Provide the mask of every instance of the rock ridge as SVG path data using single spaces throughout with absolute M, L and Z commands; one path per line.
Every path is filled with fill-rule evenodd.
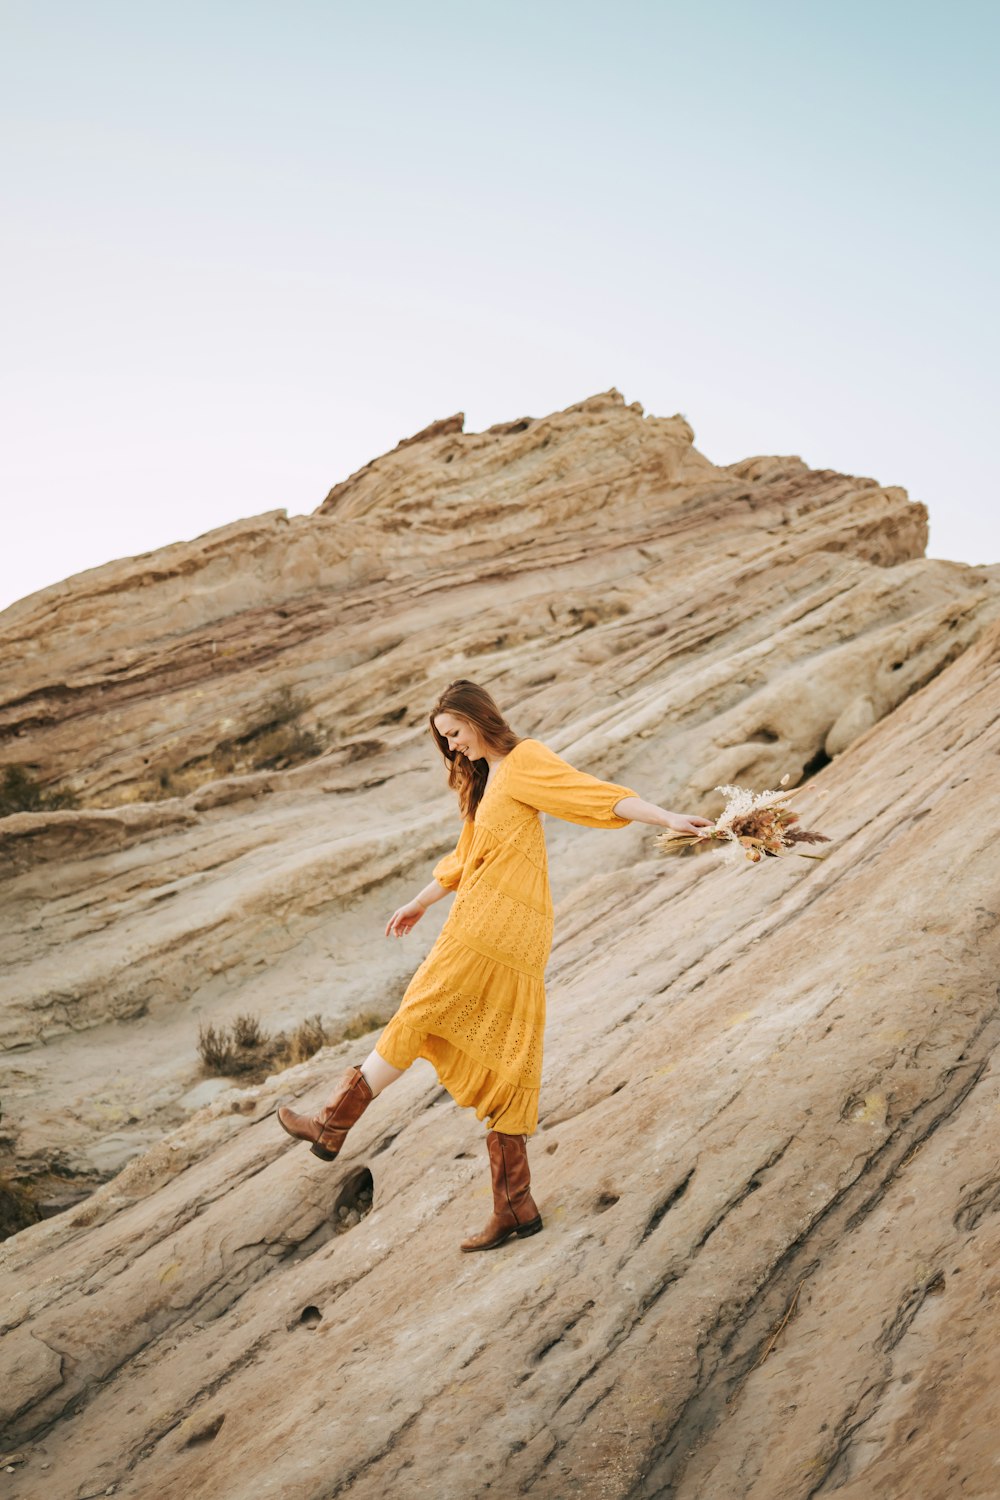
M 261 1495 L 301 1500 L 405 1494 L 763 1500 L 991 1493 L 998 1398 L 990 1318 L 1000 1196 L 991 1145 L 998 1094 L 1000 866 L 987 810 L 1000 750 L 1000 571 L 926 559 L 927 509 L 900 488 L 766 454 L 717 467 L 698 451 L 686 416 L 653 417 L 612 388 L 558 412 L 467 434 L 462 413 L 436 420 L 334 487 L 312 517 L 273 512 L 66 580 L 0 613 L 0 765 L 24 765 L 44 788 L 73 788 L 80 806 L 0 817 L 4 1170 L 15 1180 L 58 1174 L 67 1207 L 0 1245 L 4 1422 L 14 1498 L 245 1493 L 248 1465 Z M 720 783 L 801 785 L 799 807 L 833 839 L 820 859 L 730 867 L 707 854 L 666 861 L 639 826 L 609 834 L 548 822 L 556 910 L 540 1128 L 528 1146 L 545 1232 L 478 1258 L 456 1250 L 490 1199 L 482 1129 L 419 1062 L 366 1112 L 332 1167 L 290 1144 L 272 1117 L 282 1098 L 318 1106 L 337 1070 L 367 1053 L 377 1029 L 250 1088 L 225 1085 L 202 1104 L 196 1029 L 251 1010 L 278 1027 L 320 1010 L 336 1022 L 392 1010 L 443 915 L 433 911 L 404 945 L 382 940 L 384 921 L 456 835 L 456 808 L 431 755 L 425 715 L 441 684 L 460 675 L 489 684 L 516 729 L 666 805 L 716 812 Z

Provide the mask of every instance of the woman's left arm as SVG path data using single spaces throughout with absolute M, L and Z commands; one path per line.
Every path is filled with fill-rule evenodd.
M 636 796 L 628 796 L 615 803 L 613 810 L 616 815 L 628 820 L 668 828 L 675 832 L 699 834 L 702 829 L 707 829 L 713 826 L 710 820 L 696 815 L 685 815 L 670 811 Z
M 707 819 L 672 813 L 643 799 L 630 786 L 601 780 L 572 766 L 543 743 L 532 738 L 520 742 L 511 755 L 505 790 L 516 799 L 538 810 L 571 822 L 602 828 L 624 828 L 632 820 L 690 833 L 711 825 Z

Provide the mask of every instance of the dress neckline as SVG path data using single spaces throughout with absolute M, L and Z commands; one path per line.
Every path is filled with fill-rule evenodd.
M 498 774 L 505 763 L 510 752 L 507 752 L 497 763 L 495 767 L 489 772 L 487 778 L 483 791 L 483 796 L 485 796 L 486 792 L 495 781 Z
M 521 744 L 526 743 L 523 738 L 509 751 L 501 758 L 497 764 L 495 769 L 488 774 L 487 781 L 484 787 L 483 796 L 485 796 L 486 792 L 495 781 L 513 753 L 518 749 Z
M 514 746 L 511 751 L 509 751 L 500 759 L 495 768 L 495 770 L 491 771 L 484 786 L 479 805 L 481 806 L 483 801 L 496 782 L 499 778 L 510 757 L 518 747 Z M 519 744 L 524 742 L 520 740 Z

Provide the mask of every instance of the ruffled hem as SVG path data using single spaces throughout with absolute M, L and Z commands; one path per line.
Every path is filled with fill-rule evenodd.
M 539 1089 L 541 1082 L 543 1040 L 546 1008 L 544 981 L 474 951 L 463 939 L 444 928 L 431 951 L 410 980 L 395 1016 L 418 1037 L 431 1036 L 444 1040 L 495 1078 L 514 1088 Z
M 507 1082 L 447 1039 L 431 1034 L 420 1034 L 395 1016 L 383 1030 L 376 1044 L 379 1055 L 393 1067 L 405 1069 L 418 1057 L 423 1057 L 434 1066 L 440 1083 L 460 1106 L 473 1108 L 479 1120 L 489 1117 L 489 1127 L 502 1133 L 532 1135 L 538 1126 L 539 1089 L 521 1087 Z

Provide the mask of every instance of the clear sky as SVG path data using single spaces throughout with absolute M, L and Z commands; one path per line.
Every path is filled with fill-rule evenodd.
M 798 453 L 809 463 L 902 485 L 931 509 L 930 556 L 1000 562 L 996 460 L 998 4 L 988 0 L 921 6 L 899 0 L 493 0 L 23 0 L 0 0 L 0 185 L 4 198 L 0 605 L 77 571 L 273 508 L 312 511 L 335 481 L 434 419 L 464 409 L 467 430 L 560 408 L 613 385 L 658 416 L 684 412 L 704 453 L 719 463 L 758 453 Z

